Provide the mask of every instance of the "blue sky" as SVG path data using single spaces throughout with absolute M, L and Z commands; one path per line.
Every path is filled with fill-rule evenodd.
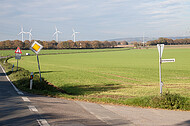
M 59 36 L 59 40 L 63 41 L 72 39 L 72 28 L 81 33 L 76 35 L 76 40 L 104 40 L 118 38 L 137 37 L 144 36 L 148 37 L 181 36 L 190 36 L 190 0 L 0 0 L 0 40 L 13 40 L 17 39 L 21 40 L 21 36 L 17 36 L 22 26 L 27 33 L 32 27 L 32 39 L 45 40 L 52 40 L 56 38 L 52 36 L 55 31 L 55 26 L 62 32 Z M 28 40 L 28 35 L 25 35 L 24 38 Z

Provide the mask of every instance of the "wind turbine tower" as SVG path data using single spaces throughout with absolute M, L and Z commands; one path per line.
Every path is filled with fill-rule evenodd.
M 72 35 L 75 43 L 76 39 L 76 34 L 81 32 L 75 32 L 74 28 L 73 30 L 73 34 Z
M 25 36 L 23 35 L 27 33 L 23 31 L 23 27 L 21 27 L 21 31 L 18 35 L 22 34 L 22 42 L 24 42 L 24 38 L 23 37 Z
M 56 42 L 58 42 L 58 34 L 61 33 L 61 32 L 57 30 L 56 26 L 55 25 L 55 30 L 56 30 L 54 34 L 52 35 L 55 36 L 56 34 Z
M 144 37 L 144 32 L 143 35 L 143 48 L 145 46 Z
M 31 31 L 32 33 L 32 29 L 31 28 L 29 32 L 26 32 L 26 34 L 29 34 L 29 40 L 31 43 L 32 36 Z

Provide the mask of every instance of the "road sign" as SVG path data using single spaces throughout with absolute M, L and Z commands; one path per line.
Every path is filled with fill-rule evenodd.
M 160 93 L 162 96 L 162 89 L 163 83 L 161 77 L 162 77 L 161 74 L 161 65 L 162 63 L 171 62 L 175 62 L 175 59 L 162 59 L 163 50 L 164 48 L 164 44 L 157 44 L 157 46 L 159 54 L 159 72 L 160 86 Z
M 41 77 L 40 66 L 39 61 L 38 54 L 43 47 L 42 45 L 35 41 L 31 46 L 30 48 L 35 54 L 36 52 L 37 57 L 38 67 L 39 69 L 40 81 L 42 81 Z
M 17 54 L 22 54 L 21 50 L 18 46 L 15 52 Z
M 164 44 L 157 44 L 157 46 L 160 58 L 162 57 L 164 46 Z
M 38 54 L 43 47 L 42 45 L 35 41 L 31 46 L 30 48 L 34 53 Z
M 161 61 L 162 63 L 171 62 L 175 62 L 175 59 L 162 59 Z
M 15 59 L 21 59 L 21 54 L 16 53 L 15 55 Z

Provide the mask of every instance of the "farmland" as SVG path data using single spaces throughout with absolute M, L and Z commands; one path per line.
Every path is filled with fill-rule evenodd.
M 82 97 L 83 99 L 94 98 L 128 98 L 148 96 L 159 95 L 158 58 L 158 52 L 156 48 L 151 49 L 133 50 L 109 51 L 102 52 L 84 53 L 63 54 L 55 55 L 39 55 L 41 68 L 43 78 L 52 84 L 64 90 L 69 94 L 73 96 Z M 162 64 L 162 80 L 164 83 L 163 92 L 169 91 L 173 93 L 178 93 L 186 97 L 190 97 L 190 58 L 190 48 L 166 48 L 163 53 L 163 58 L 167 59 L 172 58 L 176 59 L 176 63 L 166 63 Z M 21 57 L 23 58 L 19 62 L 19 66 L 33 72 L 37 75 L 38 71 L 36 56 Z M 12 58 L 8 61 L 13 64 L 16 64 L 16 60 Z M 70 52 L 74 50 L 64 50 Z
M 82 53 L 91 52 L 95 52 L 110 51 L 125 50 L 127 49 L 120 49 L 114 48 L 116 49 L 69 49 L 55 50 L 56 49 L 48 50 L 42 50 L 41 49 L 40 54 L 63 54 L 78 53 Z M 15 53 L 14 53 L 16 49 L 14 50 L 0 50 L 0 56 L 15 56 Z M 26 53 L 35 54 L 30 50 L 22 50 L 22 55 L 25 55 Z

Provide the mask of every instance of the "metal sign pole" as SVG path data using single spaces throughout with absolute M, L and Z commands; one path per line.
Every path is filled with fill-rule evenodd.
M 17 72 L 18 70 L 18 58 L 17 60 Z
M 40 67 L 38 55 L 37 53 L 37 59 L 39 71 L 40 79 L 40 81 L 42 81 L 41 76 Z
M 162 96 L 162 87 L 161 74 L 161 47 L 163 46 L 159 45 L 160 47 L 159 62 L 159 72 L 160 84 L 160 93 Z

